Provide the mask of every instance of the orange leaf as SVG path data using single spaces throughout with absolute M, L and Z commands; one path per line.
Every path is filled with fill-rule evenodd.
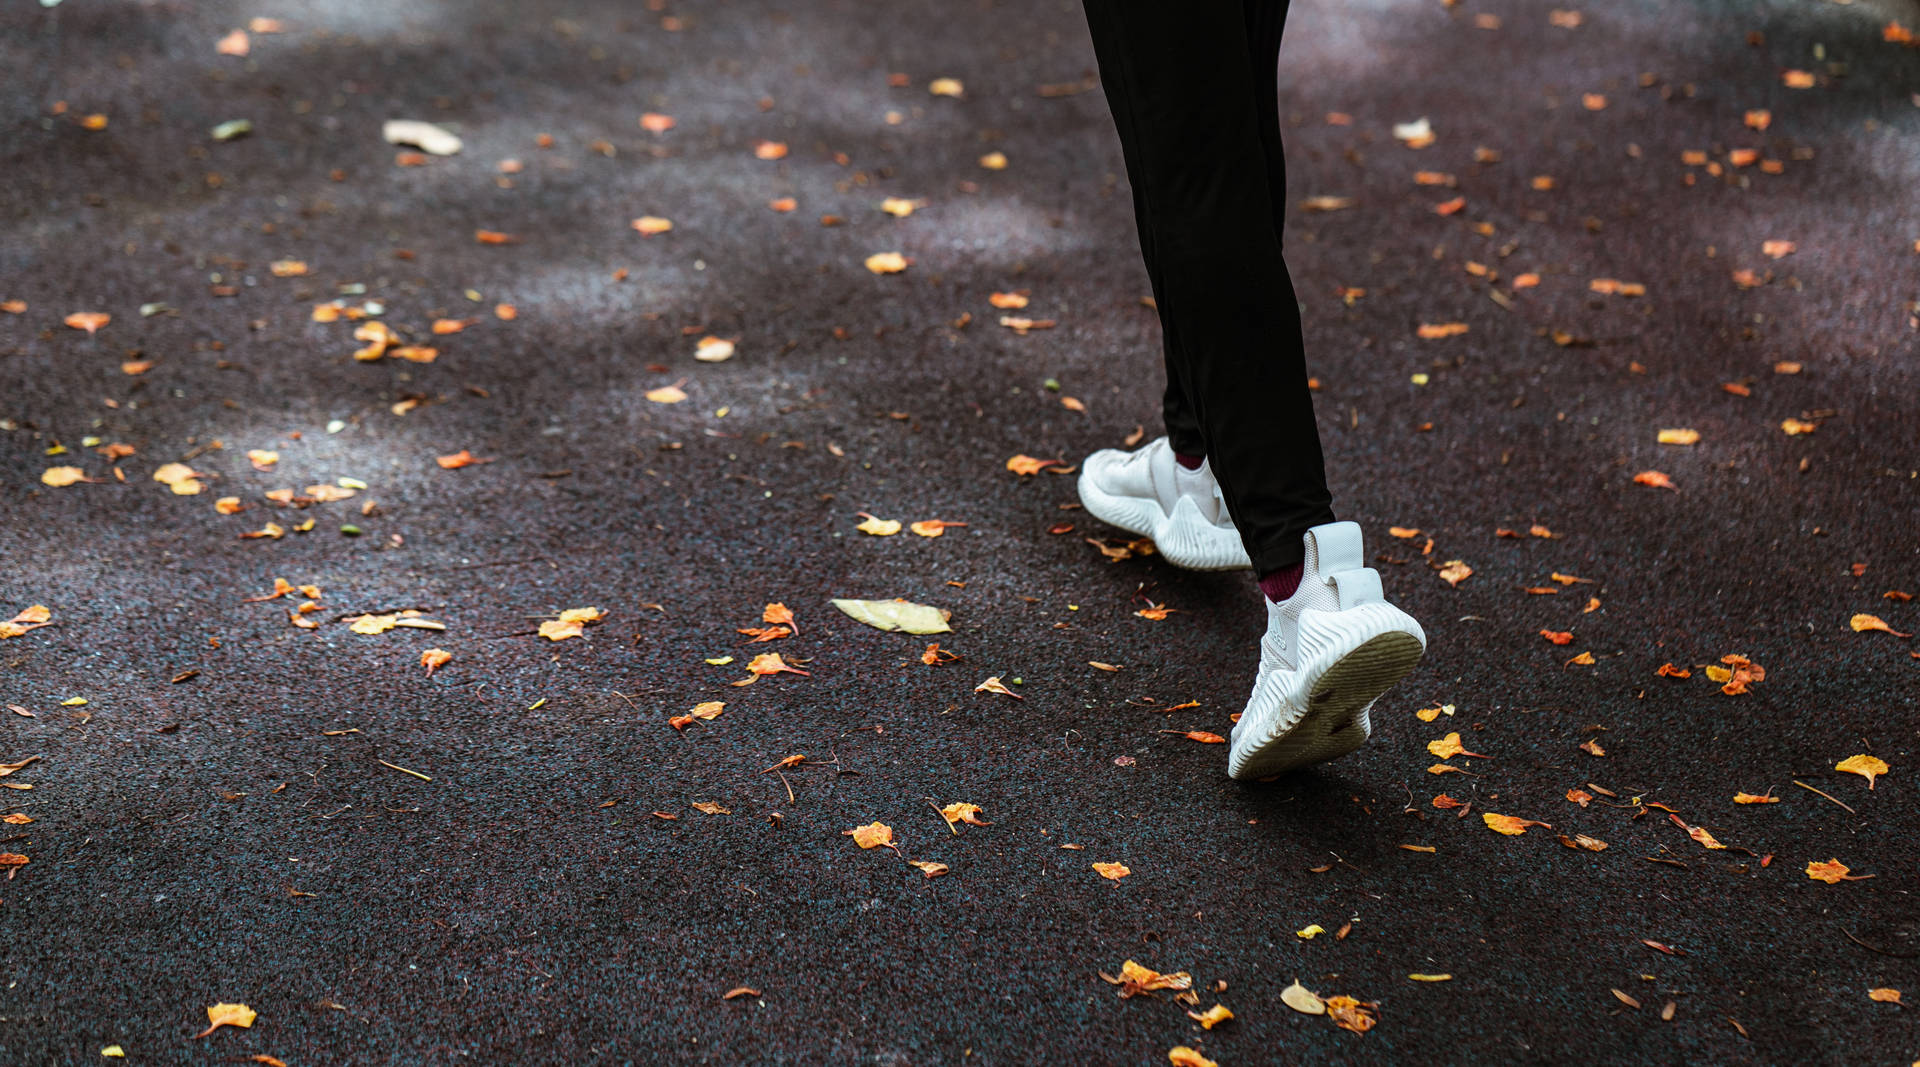
M 1131 873 L 1130 869 L 1123 864 L 1115 862 L 1094 862 L 1091 867 L 1102 876 L 1110 880 L 1117 881 L 1127 876 Z
M 762 140 L 755 144 L 754 151 L 755 156 L 762 160 L 778 160 L 784 158 L 788 153 L 788 147 L 785 143 L 779 142 Z
M 1566 631 L 1554 631 L 1543 629 L 1539 631 L 1541 636 L 1553 644 L 1558 645 L 1567 645 L 1573 640 L 1573 633 Z
M 97 330 L 110 322 L 111 318 L 109 314 L 101 312 L 76 312 L 66 316 L 63 323 L 72 328 L 84 330 L 90 335 L 96 334 Z
M 431 332 L 436 335 L 443 335 L 461 332 L 475 320 L 441 318 L 434 321 L 431 326 Z
M 481 229 L 475 231 L 475 238 L 478 243 L 490 245 L 499 245 L 515 243 L 519 240 L 516 236 L 502 232 Z
M 491 458 L 482 459 L 474 457 L 469 450 L 464 449 L 457 453 L 436 457 L 436 462 L 444 469 L 457 469 L 472 465 L 493 462 Z
M 1841 881 L 1852 880 L 1864 880 L 1875 877 L 1871 875 L 1863 876 L 1851 875 L 1847 866 L 1836 859 L 1822 862 L 1809 862 L 1805 869 L 1810 879 L 1836 884 Z
M 1021 453 L 1009 459 L 1006 464 L 1006 469 L 1019 475 L 1033 475 L 1049 467 L 1062 464 L 1064 460 L 1041 460 Z
M 453 657 L 451 653 L 445 650 L 435 648 L 426 650 L 422 653 L 420 662 L 426 669 L 426 676 L 431 677 L 434 671 L 450 662 Z
M 949 824 L 960 822 L 976 826 L 987 826 L 992 824 L 978 818 L 982 810 L 978 805 L 960 802 L 954 802 L 940 809 L 940 813 Z
M 643 216 L 632 220 L 631 227 L 646 237 L 673 230 L 673 224 L 671 220 L 663 217 L 651 216 Z
M 1586 807 L 1593 798 L 1592 794 L 1576 787 L 1568 790 L 1565 795 L 1567 800 L 1577 804 L 1582 807 Z
M 675 127 L 676 123 L 674 118 L 665 114 L 648 112 L 643 114 L 639 120 L 639 125 L 649 132 L 657 134 L 665 132 Z
M 242 29 L 235 29 L 218 41 L 216 45 L 217 54 L 225 56 L 244 57 L 248 55 L 250 50 L 250 41 L 248 33 Z
M 1874 1002 L 1901 1004 L 1902 992 L 1897 989 L 1881 987 L 1868 990 L 1868 998 Z
M 785 672 L 809 677 L 810 673 L 787 664 L 779 653 L 764 653 L 754 657 L 747 668 L 750 673 L 757 675 L 768 675 Z
M 1677 492 L 1678 488 L 1666 474 L 1655 470 L 1648 470 L 1636 474 L 1633 479 L 1636 484 L 1670 489 Z
M 206 1036 L 223 1026 L 233 1026 L 243 1028 L 250 1028 L 258 1014 L 244 1004 L 219 1003 L 206 1008 L 210 1024 L 207 1029 L 193 1036 L 197 1038 Z
M 1736 793 L 1733 799 L 1734 803 L 1746 805 L 1757 804 L 1770 804 L 1779 802 L 1781 798 L 1770 796 L 1770 790 L 1768 794 L 1756 795 L 1743 792 Z
M 991 692 L 1009 696 L 1018 699 L 1024 699 L 1021 694 L 1015 692 L 1006 686 L 1001 680 L 999 676 L 991 676 L 975 687 L 975 692 Z
M 1440 339 L 1467 333 L 1469 328 L 1467 324 L 1460 322 L 1449 322 L 1445 323 L 1431 324 L 1426 323 L 1420 324 L 1417 330 L 1417 336 L 1422 339 Z

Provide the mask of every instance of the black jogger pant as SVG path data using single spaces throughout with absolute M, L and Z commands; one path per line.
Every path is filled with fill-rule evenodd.
M 1305 530 L 1334 520 L 1306 376 L 1298 303 L 1281 253 L 1286 184 L 1277 106 L 1276 68 L 1287 0 L 1083 0 L 1104 87 L 1117 127 L 1133 195 L 1140 242 L 1162 326 L 1167 378 L 1163 415 L 1176 451 L 1207 457 L 1258 574 L 1301 563 Z

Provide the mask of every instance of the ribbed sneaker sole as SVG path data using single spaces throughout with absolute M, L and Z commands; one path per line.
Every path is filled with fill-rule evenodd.
M 1251 568 L 1251 562 L 1237 531 L 1195 523 L 1177 522 L 1160 510 L 1158 503 L 1106 494 L 1083 473 L 1078 482 L 1079 496 L 1088 514 L 1109 524 L 1153 540 L 1160 555 L 1173 565 L 1197 571 L 1221 571 Z
M 1371 637 L 1333 663 L 1318 677 L 1307 696 L 1305 708 L 1282 705 L 1275 720 L 1253 734 L 1235 740 L 1230 756 L 1229 774 L 1238 779 L 1262 778 L 1302 766 L 1334 759 L 1360 748 L 1371 734 L 1368 711 L 1375 700 L 1412 671 L 1424 653 L 1424 644 L 1411 633 L 1393 629 Z

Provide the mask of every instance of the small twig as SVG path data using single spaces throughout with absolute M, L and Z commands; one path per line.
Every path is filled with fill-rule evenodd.
M 1850 931 L 1843 928 L 1843 934 L 1855 943 L 1871 951 L 1894 958 L 1915 958 L 1920 957 L 1920 952 L 1899 953 L 1886 950 L 1873 945 L 1860 938 Z
M 1793 784 L 1813 792 L 1826 798 L 1850 812 L 1857 815 L 1856 811 L 1848 805 L 1842 802 L 1821 790 L 1794 779 Z
M 780 778 L 785 786 L 789 796 L 790 803 L 798 803 L 790 784 L 783 772 L 776 769 L 776 773 Z
M 943 811 L 934 802 L 931 798 L 924 798 L 940 817 L 953 835 L 958 836 L 959 832 L 952 822 L 947 820 Z
M 376 761 L 387 767 L 397 770 L 428 782 L 434 781 L 431 777 L 422 773 L 382 760 L 377 759 Z

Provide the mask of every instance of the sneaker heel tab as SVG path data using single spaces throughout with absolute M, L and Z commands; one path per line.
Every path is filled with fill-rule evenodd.
M 1357 523 L 1349 520 L 1320 525 L 1309 530 L 1305 535 L 1307 554 L 1306 562 L 1309 575 L 1317 572 L 1323 581 L 1340 572 L 1359 569 L 1365 567 L 1361 527 Z
M 1363 568 L 1335 572 L 1329 578 L 1337 593 L 1340 610 L 1347 610 L 1365 604 L 1384 602 L 1384 592 L 1379 573 L 1372 568 Z

